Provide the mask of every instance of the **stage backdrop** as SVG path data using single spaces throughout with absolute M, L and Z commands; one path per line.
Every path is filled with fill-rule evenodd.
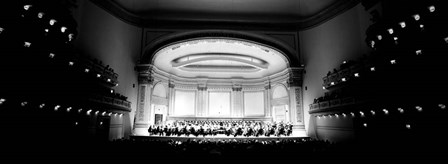
M 262 91 L 245 91 L 244 94 L 244 115 L 245 117 L 258 116 L 263 116 L 265 115 L 264 110 L 264 92 Z
M 175 116 L 194 116 L 195 114 L 195 102 L 196 92 L 194 91 L 186 91 L 176 90 L 175 92 L 174 115 Z
M 230 92 L 209 92 L 209 116 L 218 116 L 216 117 L 230 116 L 231 102 L 230 96 Z

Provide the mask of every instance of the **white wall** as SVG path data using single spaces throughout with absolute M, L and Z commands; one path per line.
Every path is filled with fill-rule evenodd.
M 305 127 L 309 133 L 310 131 L 309 126 L 310 116 L 308 113 L 309 109 L 309 104 L 313 104 L 313 99 L 324 95 L 324 91 L 322 88 L 323 81 L 322 79 L 327 73 L 329 71 L 339 67 L 344 60 L 357 60 L 364 54 L 368 54 L 369 49 L 365 43 L 365 32 L 370 24 L 370 14 L 364 10 L 364 8 L 360 3 L 357 6 L 314 28 L 299 32 L 300 46 L 300 52 L 303 57 L 305 66 L 306 73 L 304 76 L 304 81 L 303 86 L 308 88 L 304 92 L 303 97 L 304 101 Z M 314 134 L 309 134 L 310 136 L 314 136 Z
M 142 29 L 128 24 L 110 14 L 89 1 L 77 1 L 78 7 L 73 11 L 73 15 L 78 24 L 78 35 L 75 41 L 75 47 L 80 50 L 81 54 L 96 58 L 102 61 L 104 65 L 109 65 L 119 76 L 119 86 L 114 89 L 121 94 L 128 97 L 128 99 L 131 103 L 132 112 L 128 114 L 123 115 L 123 126 L 124 136 L 127 137 L 131 132 L 133 124 L 134 114 L 136 109 L 137 99 L 137 87 L 133 88 L 133 84 L 137 85 L 137 75 L 134 69 L 135 64 L 139 58 L 141 51 L 141 39 Z

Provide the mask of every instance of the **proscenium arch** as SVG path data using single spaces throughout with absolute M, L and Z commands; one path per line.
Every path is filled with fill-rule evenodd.
M 279 50 L 289 62 L 289 67 L 298 67 L 301 65 L 299 55 L 294 49 L 282 42 L 276 39 L 266 35 L 259 34 L 248 32 L 228 30 L 196 30 L 198 31 L 179 32 L 167 35 L 160 38 L 145 46 L 144 51 L 139 64 L 151 64 L 153 58 L 157 51 L 166 46 L 175 43 L 183 41 L 195 39 L 200 38 L 226 38 L 239 39 L 248 41 L 264 45 L 271 48 Z

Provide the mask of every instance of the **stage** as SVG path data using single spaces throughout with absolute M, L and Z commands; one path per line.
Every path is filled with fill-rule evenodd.
M 131 139 L 140 140 L 158 140 L 163 141 L 174 140 L 178 141 L 197 140 L 218 141 L 239 140 L 239 141 L 248 140 L 268 141 L 277 140 L 289 140 L 306 139 L 310 137 L 304 136 L 269 136 L 271 137 L 263 136 L 256 137 L 254 136 L 247 137 L 241 136 L 235 136 L 237 137 L 232 136 L 228 136 L 221 134 L 217 134 L 219 135 L 211 136 L 199 136 L 197 137 L 192 135 L 188 136 L 161 136 L 153 135 L 149 136 L 130 135 Z

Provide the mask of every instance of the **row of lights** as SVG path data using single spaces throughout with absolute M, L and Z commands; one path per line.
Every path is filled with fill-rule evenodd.
M 113 116 L 111 115 L 122 117 L 123 114 L 122 113 L 118 113 L 110 112 L 103 111 L 101 114 L 103 116 L 107 115 L 109 116 Z M 94 110 L 90 109 L 86 111 L 86 114 L 90 116 L 93 111 L 95 115 L 97 115 L 101 112 L 98 110 Z M 60 105 L 55 105 L 53 109 L 55 110 L 53 111 L 58 111 L 62 108 L 61 107 Z M 28 102 L 26 101 L 24 101 L 19 104 L 23 107 L 24 107 L 28 105 Z M 0 105 L 1 105 L 6 102 L 6 99 L 4 98 L 0 98 Z M 39 105 L 40 110 L 41 109 L 43 109 L 46 105 L 47 104 L 43 103 Z M 74 108 L 70 107 L 67 107 L 65 110 L 68 112 L 69 112 Z M 78 113 L 80 113 L 85 109 L 80 108 L 79 110 L 78 108 Z
M 348 116 L 349 115 L 352 117 L 356 117 L 356 112 L 351 112 L 349 113 L 340 113 L 324 115 L 318 115 L 314 117 L 317 117 L 319 119 L 326 119 L 327 117 L 331 118 L 336 117 L 334 118 L 344 117 L 344 118 Z M 380 111 L 371 110 L 368 112 L 372 115 L 370 116 L 374 116 L 378 113 L 376 112 L 383 112 L 385 116 L 389 114 L 389 110 L 385 109 L 383 109 Z M 415 106 L 415 108 L 418 112 L 422 112 L 423 111 L 423 107 L 419 106 Z M 446 105 L 442 104 L 438 104 L 438 107 L 441 109 L 446 109 Z M 360 117 L 364 117 L 367 115 L 362 111 L 360 111 L 358 112 Z M 397 111 L 402 114 L 406 111 L 402 108 L 397 108 Z
M 50 19 L 49 23 L 52 27 L 53 26 L 57 23 L 57 20 L 55 19 Z M 44 17 L 45 13 L 43 12 L 38 12 L 37 16 L 40 20 L 41 19 Z M 24 10 L 27 11 L 33 6 L 31 5 L 24 5 Z M 65 33 L 68 28 L 64 26 L 62 26 L 60 30 L 63 33 Z M 69 37 L 69 41 L 73 40 L 74 34 L 71 33 L 67 36 Z M 49 29 L 45 29 L 45 32 L 49 32 Z M 24 17 L 24 15 L 21 16 Z

